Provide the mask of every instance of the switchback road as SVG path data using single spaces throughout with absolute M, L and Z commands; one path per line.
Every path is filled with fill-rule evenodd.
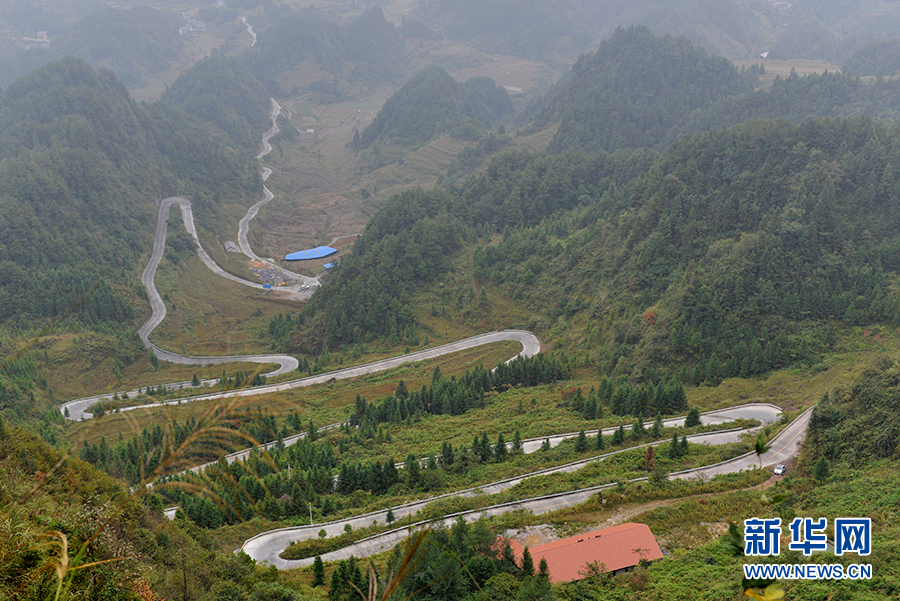
M 260 534 L 246 541 L 240 549 L 257 561 L 265 561 L 281 569 L 290 569 L 311 564 L 312 560 L 284 560 L 278 556 L 290 542 L 317 536 L 323 528 L 328 536 L 339 536 L 348 523 L 353 529 L 368 526 L 375 522 L 386 523 L 387 509 L 380 511 L 333 522 L 302 527 L 278 529 Z M 455 496 L 471 496 L 496 493 L 509 488 L 532 476 L 575 471 L 584 465 L 626 451 L 622 450 L 589 459 L 547 469 L 485 485 L 390 508 L 398 521 L 410 517 L 430 503 L 438 499 Z M 550 496 L 524 500 L 463 513 L 464 518 L 471 521 L 483 514 L 494 515 L 518 509 L 542 513 L 582 503 L 598 491 L 616 485 L 610 484 Z M 811 412 L 806 412 L 773 440 L 769 451 L 762 456 L 762 464 L 767 465 L 782 461 L 796 453 Z M 343 549 L 322 556 L 327 562 L 352 556 L 362 557 L 387 550 L 408 535 L 406 527 L 363 540 Z M 778 407 L 766 404 L 751 404 L 703 414 L 701 419 L 704 424 L 721 423 L 743 418 L 759 420 L 763 424 L 773 423 L 781 411 Z M 758 467 L 757 456 L 751 453 L 713 466 L 706 466 L 669 476 L 673 478 L 703 478 Z M 746 429 L 689 436 L 691 442 L 704 444 L 722 444 L 738 441 Z M 533 451 L 545 438 L 538 438 L 528 441 L 532 446 L 524 447 Z M 667 426 L 681 425 L 683 418 L 665 421 Z M 574 435 L 566 434 L 547 438 L 557 442 Z M 605 435 L 611 434 L 615 428 L 604 430 Z M 443 519 L 453 519 L 459 514 L 453 514 Z
M 190 397 L 131 407 L 123 407 L 121 411 L 162 406 L 200 400 L 253 396 L 325 383 L 331 380 L 349 379 L 391 369 L 407 363 L 412 363 L 496 342 L 515 341 L 522 345 L 522 349 L 516 356 L 530 357 L 540 352 L 540 340 L 530 332 L 518 330 L 503 330 L 475 336 L 443 345 L 365 364 L 280 383 L 228 391 L 196 395 Z M 279 363 L 278 357 L 282 357 L 285 363 L 270 376 L 295 370 L 298 362 L 293 357 L 276 355 L 258 355 L 211 357 L 187 357 L 166 353 L 180 362 L 190 364 L 209 360 L 210 364 L 237 361 L 248 361 L 260 363 Z M 59 407 L 64 416 L 68 408 L 68 419 L 78 420 L 93 417 L 85 411 L 99 400 L 112 400 L 113 394 L 104 394 L 70 401 Z M 288 359 L 294 362 L 291 368 L 287 363 Z

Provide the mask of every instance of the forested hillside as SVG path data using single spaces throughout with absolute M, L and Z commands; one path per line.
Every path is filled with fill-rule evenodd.
M 230 57 L 217 56 L 205 59 L 181 75 L 162 95 L 162 101 L 180 107 L 190 114 L 219 128 L 233 144 L 249 150 L 256 149 L 262 134 L 269 126 L 269 96 L 244 62 Z
M 260 177 L 249 156 L 237 153 L 209 133 L 206 127 L 181 111 L 161 103 L 139 104 L 131 100 L 124 85 L 108 70 L 98 72 L 81 60 L 69 58 L 47 65 L 10 85 L 0 97 L 0 232 L 0 318 L 8 332 L 32 335 L 53 324 L 59 324 L 55 332 L 92 330 L 106 336 L 102 352 L 116 357 L 116 370 L 136 360 L 142 348 L 135 335 L 135 320 L 145 309 L 138 276 L 141 261 L 151 247 L 158 198 L 177 193 L 191 197 L 198 222 L 208 224 L 221 202 L 244 199 L 259 193 Z M 0 353 L 8 358 L 0 367 L 0 413 L 21 417 L 39 415 L 44 408 L 33 400 L 35 383 L 47 388 L 37 362 L 47 357 L 30 350 L 20 357 L 20 345 L 4 338 L 0 342 Z
M 363 131 L 356 146 L 360 148 L 367 148 L 376 143 L 388 141 L 397 144 L 424 144 L 440 134 L 447 132 L 460 137 L 478 137 L 482 128 L 487 127 L 513 112 L 513 105 L 506 90 L 487 77 L 472 78 L 463 83 L 458 83 L 441 67 L 429 67 L 417 73 L 399 90 L 387 100 L 370 126 Z
M 151 245 L 156 196 L 178 192 L 194 195 L 200 215 L 211 210 L 214 197 L 234 197 L 258 191 L 259 179 L 248 160 L 230 151 L 182 113 L 162 105 L 139 105 L 130 99 L 124 86 L 108 71 L 98 72 L 75 58 L 52 63 L 8 87 L 0 98 L 0 219 L 3 232 L 17 232 L 15 237 L 5 236 L 0 248 L 0 318 L 30 320 L 61 315 L 76 306 L 74 316 L 89 323 L 119 324 L 132 313 L 126 302 L 103 283 L 96 293 L 109 294 L 111 300 L 95 310 L 90 296 L 79 307 L 75 304 L 99 280 L 132 287 L 138 259 Z
M 855 52 L 848 58 L 842 69 L 844 73 L 860 76 L 891 76 L 900 72 L 900 39 L 893 39 L 878 41 Z
M 795 72 L 783 79 L 777 78 L 771 88 L 725 98 L 706 108 L 693 114 L 681 130 L 685 132 L 705 131 L 710 129 L 730 127 L 751 119 L 764 118 L 769 119 L 784 118 L 796 123 L 819 117 L 840 117 L 863 114 L 890 122 L 897 122 L 900 118 L 900 80 L 886 79 L 872 83 L 863 81 L 853 74 L 829 73 L 813 74 L 800 77 Z
M 900 207 L 896 194 L 898 179 L 892 167 L 900 132 L 864 117 L 841 121 L 817 120 L 796 127 L 784 121 L 754 121 L 731 130 L 700 135 L 676 143 L 650 169 L 627 185 L 583 200 L 585 207 L 555 215 L 536 228 L 519 230 L 476 255 L 476 276 L 492 281 L 535 306 L 556 301 L 548 314 L 553 320 L 587 318 L 584 342 L 599 351 L 595 359 L 602 372 L 639 373 L 663 364 L 694 367 L 682 381 L 717 383 L 721 377 L 750 374 L 802 360 L 813 364 L 834 340 L 829 326 L 834 319 L 853 324 L 897 321 L 900 299 L 889 287 L 899 265 L 893 258 Z
M 449 254 L 475 242 L 475 277 L 545 315 L 545 327 L 568 324 L 570 342 L 589 352 L 601 373 L 639 375 L 666 366 L 685 381 L 717 383 L 722 377 L 752 374 L 801 361 L 813 364 L 834 343 L 833 320 L 854 324 L 900 320 L 900 298 L 890 287 L 897 270 L 900 176 L 894 171 L 900 131 L 863 117 L 844 120 L 815 120 L 796 127 L 785 121 L 753 121 L 731 130 L 702 134 L 677 142 L 657 160 L 651 153 L 536 155 L 509 153 L 495 159 L 484 174 L 446 192 L 409 192 L 394 200 L 374 218 L 341 270 L 308 307 L 297 340 L 334 348 L 375 334 L 414 331 L 415 321 L 407 299 L 415 290 L 445 272 Z M 493 233 L 503 231 L 501 242 L 485 243 Z
M 340 25 L 329 19 L 325 12 L 313 8 L 297 10 L 281 7 L 283 13 L 272 26 L 260 32 L 257 45 L 245 56 L 252 71 L 271 93 L 284 96 L 298 91 L 281 79 L 299 66 L 308 59 L 323 72 L 323 78 L 311 86 L 310 90 L 331 97 L 338 97 L 345 93 L 348 85 L 374 86 L 399 80 L 403 76 L 406 59 L 405 42 L 394 26 L 386 21 L 380 8 L 371 8 L 349 24 Z
M 612 151 L 619 148 L 656 147 L 665 141 L 673 128 L 684 122 L 694 110 L 704 108 L 725 97 L 749 91 L 751 81 L 724 58 L 709 56 L 704 50 L 694 47 L 686 38 L 656 37 L 645 26 L 617 30 L 611 38 L 603 41 L 595 53 L 582 56 L 573 67 L 571 77 L 535 119 L 540 126 L 559 120 L 560 126 L 551 143 L 551 152 L 573 149 Z

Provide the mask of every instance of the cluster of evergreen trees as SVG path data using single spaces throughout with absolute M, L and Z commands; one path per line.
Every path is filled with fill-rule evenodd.
M 216 527 L 224 523 L 236 523 L 260 515 L 273 520 L 288 516 L 302 516 L 307 514 L 311 502 L 318 516 L 328 516 L 341 506 L 340 496 L 333 496 L 335 483 L 333 471 L 337 464 L 336 454 L 327 440 L 317 443 L 308 436 L 288 447 L 278 447 L 270 453 L 270 459 L 264 459 L 260 452 L 253 452 L 247 460 L 228 463 L 223 458 L 203 470 L 202 486 L 207 492 L 199 496 L 216 502 L 198 502 L 195 495 L 176 485 L 159 487 L 162 493 L 180 506 L 192 520 L 202 527 Z M 193 481 L 185 476 L 171 477 L 170 482 Z
M 813 411 L 809 423 L 804 446 L 807 450 L 809 463 L 818 458 L 822 458 L 831 463 L 843 462 L 855 467 L 863 467 L 874 459 L 896 458 L 897 446 L 900 441 L 900 420 L 897 415 L 896 404 L 900 390 L 898 386 L 898 369 L 890 359 L 882 358 L 876 362 L 876 367 L 868 369 L 854 382 L 848 394 L 838 391 L 825 395 Z
M 175 422 L 165 430 L 158 424 L 143 429 L 139 435 L 127 440 L 119 440 L 115 445 L 110 445 L 104 436 L 99 443 L 85 444 L 78 453 L 81 459 L 131 484 L 136 483 L 154 471 L 165 458 L 165 449 L 171 450 L 177 447 L 196 430 L 197 424 L 193 417 L 183 424 Z
M 445 601 L 475 598 L 478 591 L 496 598 L 523 599 L 550 599 L 549 571 L 545 560 L 536 567 L 527 548 L 521 560 L 517 561 L 508 540 L 501 546 L 497 544 L 497 537 L 483 517 L 470 524 L 460 517 L 454 523 L 451 528 L 433 528 L 414 559 L 412 571 L 402 583 L 403 592 L 430 601 Z M 397 546 L 389 562 L 389 570 L 399 567 L 402 547 Z
M 688 410 L 687 399 L 681 382 L 675 379 L 634 385 L 625 378 L 621 378 L 617 381 L 604 377 L 596 390 L 593 386 L 586 397 L 579 386 L 570 400 L 573 410 L 583 415 L 586 420 L 602 419 L 605 405 L 614 415 L 648 416 L 656 414 L 670 415 Z
M 569 369 L 556 359 L 539 354 L 529 358 L 519 357 L 508 363 L 500 363 L 492 371 L 480 367 L 466 373 L 460 378 L 443 378 L 436 369 L 431 386 L 423 386 L 420 390 L 409 392 L 402 380 L 393 395 L 375 403 L 370 403 L 358 396 L 349 423 L 360 427 L 362 432 L 375 430 L 380 423 L 400 423 L 418 413 L 438 415 L 444 414 L 459 415 L 473 408 L 483 408 L 486 402 L 485 394 L 491 391 L 501 391 L 508 388 L 522 386 L 529 387 L 549 383 L 568 378 Z
M 854 73 L 826 73 L 801 76 L 793 72 L 786 78 L 777 77 L 771 87 L 726 97 L 691 115 L 677 131 L 672 131 L 671 140 L 676 133 L 704 131 L 731 127 L 752 119 L 789 119 L 797 124 L 810 119 L 830 116 L 835 117 L 846 117 L 863 114 L 895 122 L 900 114 L 900 100 L 898 96 L 898 81 L 894 79 L 879 80 L 874 83 L 863 81 Z

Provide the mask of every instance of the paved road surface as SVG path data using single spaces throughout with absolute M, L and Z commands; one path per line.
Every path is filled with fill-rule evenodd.
M 250 221 L 255 218 L 262 206 L 274 199 L 274 194 L 264 185 L 264 198 L 250 207 L 244 217 L 240 220 L 238 234 L 239 246 L 242 253 L 251 259 L 265 263 L 272 268 L 278 269 L 284 274 L 293 279 L 298 280 L 301 284 L 293 286 L 280 286 L 279 289 L 290 289 L 296 291 L 300 291 L 299 285 L 304 285 L 310 286 L 310 291 L 319 285 L 318 279 L 290 271 L 272 263 L 268 260 L 257 255 L 250 246 L 247 238 Z M 281 111 L 281 107 L 274 99 L 270 99 L 272 127 L 266 132 L 262 139 L 263 149 L 255 158 L 259 159 L 270 153 L 272 149 L 269 139 L 278 134 L 279 130 L 277 123 L 277 118 Z M 263 167 L 262 175 L 264 182 L 268 179 L 272 172 L 271 168 Z
M 258 535 L 246 541 L 240 549 L 258 561 L 266 561 L 281 569 L 290 569 L 310 564 L 313 559 L 288 561 L 277 556 L 292 541 L 318 536 L 319 529 L 325 529 L 328 536 L 339 536 L 347 523 L 354 528 L 369 526 L 376 520 L 380 523 L 386 523 L 386 510 L 334 522 L 302 527 L 278 529 Z M 392 508 L 395 518 L 399 521 L 414 514 L 428 504 L 439 498 L 454 496 L 474 496 L 478 494 L 490 494 L 505 490 L 530 477 L 553 473 L 576 471 L 589 462 L 603 459 L 625 450 L 590 459 L 531 473 L 463 491 L 459 491 Z M 471 521 L 483 514 L 494 515 L 517 509 L 541 513 L 581 503 L 599 490 L 615 485 L 611 484 L 557 495 L 512 503 L 465 513 L 464 518 Z M 763 424 L 774 422 L 781 410 L 773 405 L 763 404 L 752 404 L 703 414 L 701 418 L 704 424 L 717 423 L 743 418 L 759 420 Z M 349 547 L 323 556 L 323 560 L 335 560 L 354 556 L 361 557 L 387 550 L 408 534 L 403 529 L 361 541 Z M 771 452 L 763 456 L 764 465 L 778 461 L 795 453 L 808 417 L 808 412 L 772 441 Z M 678 478 L 695 477 L 710 477 L 715 474 L 732 472 L 752 468 L 756 458 L 752 453 L 752 460 L 744 456 L 713 466 L 708 466 L 672 476 Z M 700 434 L 688 437 L 692 442 L 706 444 L 720 444 L 737 441 L 747 430 L 734 430 L 727 432 Z M 547 437 L 558 442 L 572 434 Z M 544 437 L 528 441 L 539 446 Z M 677 425 L 678 420 L 667 420 L 667 425 Z M 616 429 L 603 430 L 608 435 Z
M 475 336 L 451 343 L 358 366 L 351 367 L 290 381 L 236 390 L 198 395 L 121 409 L 121 411 L 150 408 L 201 400 L 254 396 L 325 383 L 331 380 L 354 378 L 394 368 L 406 363 L 412 363 L 496 342 L 507 341 L 516 341 L 522 344 L 522 349 L 516 356 L 530 357 L 540 352 L 540 340 L 532 333 L 519 330 L 503 330 Z M 293 357 L 274 355 L 259 355 L 212 357 L 183 357 L 173 354 L 167 354 L 180 362 L 189 364 L 207 360 L 211 364 L 235 361 L 250 361 L 260 363 L 277 363 L 279 356 L 284 362 L 280 368 L 269 375 L 285 373 L 296 369 L 297 362 Z M 93 417 L 85 411 L 99 400 L 110 400 L 113 394 L 103 394 L 70 401 L 59 407 L 64 416 L 68 408 L 68 419 L 78 420 Z M 288 358 L 294 362 L 292 367 L 287 363 Z M 128 396 L 135 396 L 138 392 L 132 391 Z

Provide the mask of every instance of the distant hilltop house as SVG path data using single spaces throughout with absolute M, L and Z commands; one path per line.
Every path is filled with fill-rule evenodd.
M 202 21 L 193 18 L 189 18 L 186 25 L 179 28 L 179 33 L 181 36 L 188 35 L 195 37 L 199 35 L 201 32 L 205 32 L 207 28 L 206 24 Z
M 36 36 L 31 38 L 26 36 L 22 38 L 25 42 L 36 42 L 40 44 L 43 48 L 49 48 L 51 41 L 48 36 L 47 31 L 36 31 Z M 12 35 L 3 35 L 6 34 L 12 34 L 12 31 L 6 30 L 8 31 L 0 32 L 0 36 L 5 37 L 16 37 Z
M 551 583 L 568 582 L 582 579 L 594 570 L 607 574 L 614 575 L 628 571 L 642 562 L 650 562 L 662 558 L 663 554 L 648 526 L 644 524 L 634 523 L 626 523 L 621 525 L 571 537 L 529 548 L 535 568 L 543 558 L 547 562 Z M 510 545 L 520 565 L 525 548 L 517 541 L 512 540 Z

